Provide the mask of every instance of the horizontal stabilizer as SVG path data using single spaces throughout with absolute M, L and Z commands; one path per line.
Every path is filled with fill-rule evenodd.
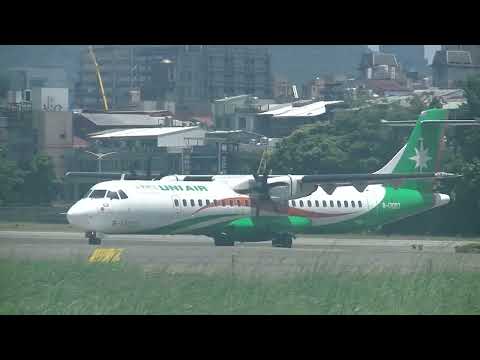
M 421 121 L 422 126 L 423 125 L 435 124 L 437 125 L 441 124 L 445 124 L 449 126 L 480 126 L 480 121 L 478 120 L 437 120 L 433 120 L 425 120 Z M 392 121 L 381 120 L 381 124 L 389 126 L 400 127 L 415 127 L 417 123 L 417 120 Z

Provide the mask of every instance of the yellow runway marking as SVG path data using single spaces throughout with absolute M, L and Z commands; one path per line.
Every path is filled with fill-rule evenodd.
M 123 249 L 108 248 L 98 248 L 93 251 L 88 260 L 90 262 L 106 262 L 104 263 L 111 262 L 116 262 L 120 261 L 121 255 L 123 251 Z

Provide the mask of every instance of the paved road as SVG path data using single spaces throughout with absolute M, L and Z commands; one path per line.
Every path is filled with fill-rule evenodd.
M 448 269 L 455 270 L 480 271 L 480 254 L 456 254 L 454 246 L 467 244 L 470 241 L 460 241 L 405 239 L 367 239 L 307 237 L 298 237 L 294 242 L 294 249 L 271 248 L 271 243 L 252 243 L 238 244 L 232 248 L 214 246 L 210 238 L 199 236 L 110 235 L 104 239 L 101 247 L 88 245 L 83 233 L 63 232 L 0 231 L 0 258 L 13 257 L 39 259 L 59 259 L 72 258 L 86 261 L 96 248 L 108 248 L 121 249 L 120 261 L 142 265 L 151 273 L 162 269 L 172 272 L 199 272 L 208 273 L 220 271 L 233 272 L 240 275 L 284 275 L 317 269 L 324 271 L 359 271 L 391 270 L 403 272 L 412 272 L 420 270 L 430 270 L 434 271 Z M 414 250 L 411 245 L 422 245 L 424 250 Z

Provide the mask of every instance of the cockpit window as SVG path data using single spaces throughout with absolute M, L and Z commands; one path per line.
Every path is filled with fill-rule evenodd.
M 91 190 L 86 191 L 88 192 L 81 198 L 88 198 L 90 194 L 91 194 L 93 190 L 89 189 Z
M 105 190 L 93 190 L 89 197 L 92 198 L 104 198 L 107 191 Z
M 120 196 L 121 199 L 127 199 L 128 197 L 124 191 L 120 190 L 118 192 Z
M 119 199 L 119 197 L 117 193 L 116 192 L 108 191 L 107 196 L 108 198 L 112 200 L 115 199 Z

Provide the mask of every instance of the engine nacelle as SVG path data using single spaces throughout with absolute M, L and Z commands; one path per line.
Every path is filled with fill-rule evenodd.
M 283 201 L 300 198 L 307 196 L 311 194 L 317 190 L 318 185 L 308 183 L 306 184 L 301 182 L 302 176 L 287 175 L 285 176 L 272 177 L 268 179 L 268 183 L 271 188 L 270 188 L 269 192 L 272 199 L 277 200 Z

